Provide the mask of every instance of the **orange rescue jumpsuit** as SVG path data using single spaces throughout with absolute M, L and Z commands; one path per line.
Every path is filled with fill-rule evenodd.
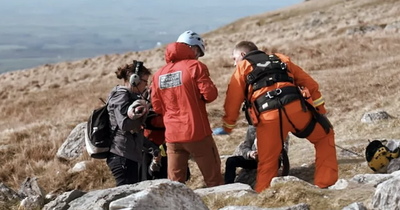
M 258 164 L 257 179 L 255 190 L 260 192 L 269 187 L 272 178 L 277 176 L 278 163 L 277 160 L 282 149 L 279 113 L 278 109 L 272 109 L 260 113 L 259 122 L 257 126 L 258 150 L 259 160 Z M 322 188 L 324 188 L 334 184 L 338 178 L 338 168 L 334 138 L 334 133 L 332 128 L 327 135 L 320 123 L 316 123 L 314 130 L 307 138 L 314 145 L 316 152 L 316 168 L 314 180 L 314 184 Z M 239 110 L 245 98 L 246 81 L 245 78 L 253 69 L 251 63 L 247 60 L 239 62 L 231 78 L 226 95 L 224 107 L 225 113 L 223 119 L 224 123 L 223 127 L 226 132 L 230 133 L 234 127 L 240 113 Z M 267 92 L 279 88 L 290 86 L 303 86 L 308 88 L 317 111 L 321 114 L 325 114 L 324 101 L 319 91 L 319 87 L 317 83 L 314 79 L 298 66 L 291 62 L 289 57 L 281 54 L 275 54 L 287 65 L 288 73 L 294 80 L 294 84 L 287 82 L 278 82 L 270 86 L 264 87 L 254 92 L 251 97 L 251 102 Z M 303 112 L 300 100 L 296 100 L 285 105 L 287 117 L 282 112 L 282 125 L 283 139 L 285 139 L 289 132 L 295 133 L 295 129 L 288 121 L 288 117 L 298 130 L 303 130 L 311 120 L 312 115 L 311 111 Z

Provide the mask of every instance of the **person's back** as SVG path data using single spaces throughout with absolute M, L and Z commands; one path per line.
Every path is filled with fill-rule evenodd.
M 223 127 L 215 129 L 214 135 L 229 134 L 235 126 L 241 105 L 245 99 L 245 111 L 248 122 L 257 127 L 257 133 L 259 156 L 256 191 L 260 192 L 269 187 L 273 177 L 277 176 L 278 163 L 275 161 L 279 156 L 280 151 L 283 151 L 284 141 L 289 132 L 300 138 L 305 138 L 315 145 L 316 156 L 316 168 L 314 184 L 321 188 L 325 188 L 334 184 L 338 178 L 338 169 L 333 128 L 326 116 L 325 103 L 316 81 L 302 69 L 291 61 L 289 57 L 276 53 L 269 55 L 259 50 L 255 44 L 249 41 L 241 41 L 235 47 L 232 54 L 237 65 L 229 84 L 224 105 L 225 113 L 223 120 Z M 308 89 L 309 94 L 304 90 Z
M 154 74 L 153 79 L 151 97 L 154 111 L 162 115 L 166 129 L 165 136 L 168 148 L 167 152 L 168 158 L 168 178 L 175 181 L 185 182 L 187 176 L 186 172 L 189 156 L 193 157 L 200 169 L 208 187 L 223 184 L 220 164 L 221 164 L 218 150 L 211 135 L 212 133 L 206 109 L 206 103 L 210 103 L 216 99 L 218 95 L 217 89 L 210 77 L 207 66 L 197 60 L 200 57 L 204 55 L 204 45 L 203 41 L 199 35 L 192 31 L 186 31 L 178 38 L 177 42 L 168 45 L 165 52 L 165 60 L 168 63 Z
M 152 100 L 153 106 L 158 107 L 162 113 L 166 127 L 166 140 L 170 142 L 193 141 L 201 140 L 206 136 L 212 133 L 207 115 L 205 103 L 214 101 L 218 94 L 217 89 L 208 77 L 209 75 L 207 67 L 202 63 L 195 59 L 195 55 L 187 44 L 179 43 L 172 43 L 166 48 L 165 58 L 168 64 L 154 74 L 152 86 L 158 89 L 154 92 L 156 96 Z M 162 106 L 159 102 L 163 100 Z

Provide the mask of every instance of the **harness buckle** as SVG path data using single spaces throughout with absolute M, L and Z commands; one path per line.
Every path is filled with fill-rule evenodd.
M 281 66 L 282 70 L 287 70 L 287 64 L 283 62 L 281 62 Z
M 275 96 L 279 96 L 282 92 L 283 91 L 279 88 L 276 89 L 271 91 L 268 91 L 265 96 L 266 97 L 271 99 L 275 97 Z

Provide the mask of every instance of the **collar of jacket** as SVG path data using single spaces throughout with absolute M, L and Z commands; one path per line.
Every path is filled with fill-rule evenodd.
M 253 50 L 255 51 L 251 51 L 244 56 L 243 59 L 249 58 L 247 57 L 254 55 L 259 54 L 263 53 L 261 54 L 267 54 L 265 52 L 258 50 Z
M 175 42 L 168 45 L 165 51 L 165 61 L 168 63 L 173 62 L 177 62 L 183 60 L 191 59 L 195 59 L 196 58 L 195 54 L 190 47 L 187 44 Z

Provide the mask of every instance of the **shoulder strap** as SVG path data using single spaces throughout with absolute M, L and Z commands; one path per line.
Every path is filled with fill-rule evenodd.
M 251 84 L 253 83 L 249 82 L 249 78 L 251 78 L 252 77 L 254 73 L 253 73 L 257 68 L 256 69 L 257 63 L 257 61 L 261 59 L 265 59 L 265 56 L 269 57 L 268 56 L 265 52 L 256 50 L 258 51 L 253 51 L 246 54 L 243 59 L 247 60 L 252 66 L 253 68 L 252 72 L 244 79 L 246 79 L 245 96 L 245 106 L 247 105 L 251 105 L 251 103 L 249 99 L 249 88 Z

